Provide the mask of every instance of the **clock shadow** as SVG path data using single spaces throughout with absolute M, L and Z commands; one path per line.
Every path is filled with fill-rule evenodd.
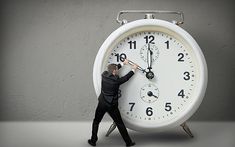
M 175 130 L 171 130 L 162 132 L 150 133 L 142 133 L 129 130 L 130 131 L 128 131 L 131 138 L 136 144 L 137 146 L 154 145 L 177 145 L 181 145 L 196 141 L 197 140 L 197 136 L 193 131 L 194 135 L 194 138 L 189 137 L 184 131 L 179 128 L 180 129 Z M 124 142 L 118 130 L 115 130 L 115 131 L 111 133 L 109 137 L 105 137 L 105 136 L 105 133 L 101 135 L 104 136 L 99 138 L 110 140 L 107 142 L 111 142 L 113 143 L 108 145 L 111 146 L 113 146 L 122 145 Z

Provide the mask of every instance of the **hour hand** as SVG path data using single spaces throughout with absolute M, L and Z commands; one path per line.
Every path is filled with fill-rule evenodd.
M 144 73 L 147 71 L 138 65 L 137 69 L 143 72 Z M 134 65 L 135 63 L 130 60 L 128 60 L 128 62 L 130 65 Z
M 144 73 L 146 73 L 146 70 L 141 67 L 138 65 L 137 69 L 143 72 Z M 132 61 L 128 59 L 127 59 L 129 64 L 132 65 L 137 64 Z M 124 58 L 121 59 L 126 60 Z
M 154 74 L 150 69 L 148 72 L 144 69 L 138 65 L 137 69 L 143 72 L 144 73 L 146 73 L 146 77 L 149 79 L 153 79 L 154 78 Z M 131 65 L 134 65 L 135 63 L 128 59 L 128 63 Z

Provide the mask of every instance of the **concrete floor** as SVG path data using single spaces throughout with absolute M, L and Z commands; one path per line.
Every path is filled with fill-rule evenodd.
M 91 122 L 0 122 L 0 147 L 89 147 L 89 144 L 87 144 L 87 140 L 91 134 Z M 235 147 L 235 122 L 189 122 L 188 124 L 195 137 L 191 138 L 186 135 L 180 127 L 165 132 L 146 134 L 137 132 L 129 130 L 130 135 L 132 139 L 136 142 L 136 147 L 181 147 L 185 146 L 196 147 Z M 109 137 L 105 137 L 106 132 L 112 122 L 103 122 L 100 124 L 99 135 L 99 139 L 97 143 L 97 147 L 120 147 L 125 146 L 125 144 L 117 130 L 114 131 Z

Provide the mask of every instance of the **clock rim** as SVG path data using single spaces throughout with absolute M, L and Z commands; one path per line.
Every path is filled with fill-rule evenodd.
M 190 118 L 196 111 L 200 105 L 204 97 L 207 85 L 208 79 L 208 74 L 206 61 L 201 49 L 197 43 L 194 39 L 190 34 L 180 27 L 174 24 L 167 21 L 156 19 L 142 19 L 133 21 L 122 26 L 112 32 L 104 42 L 100 48 L 97 54 L 94 62 L 93 71 L 93 83 L 94 87 L 97 97 L 100 95 L 101 81 L 102 65 L 105 54 L 112 45 L 114 45 L 121 40 L 120 38 L 126 38 L 129 31 L 129 35 L 133 33 L 130 32 L 150 26 L 162 28 L 169 30 L 172 32 L 178 34 L 175 36 L 179 36 L 185 41 L 189 44 L 194 52 L 196 58 L 199 65 L 199 75 L 201 75 L 197 86 L 194 93 L 195 93 L 193 97 L 196 98 L 191 102 L 195 104 L 193 104 L 189 107 L 183 112 L 179 114 L 180 116 L 176 119 L 170 120 L 170 121 L 160 125 L 143 126 L 143 123 L 139 123 L 135 121 L 130 121 L 124 117 L 122 118 L 127 128 L 138 131 L 146 132 L 150 132 L 155 131 L 153 132 L 164 130 L 175 127 L 180 125 Z M 147 30 L 142 30 L 145 31 Z M 140 31 L 135 31 L 138 32 Z

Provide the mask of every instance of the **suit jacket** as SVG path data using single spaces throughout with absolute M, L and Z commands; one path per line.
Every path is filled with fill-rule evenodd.
M 111 73 L 107 72 L 109 71 L 104 71 L 102 74 L 101 93 L 99 97 L 99 101 L 104 101 L 109 104 L 111 104 L 113 105 L 118 103 L 118 96 L 119 86 L 124 83 L 128 81 L 134 74 L 134 73 L 135 72 L 131 71 L 124 76 L 120 78 L 120 77 L 115 75 L 115 76 Z

